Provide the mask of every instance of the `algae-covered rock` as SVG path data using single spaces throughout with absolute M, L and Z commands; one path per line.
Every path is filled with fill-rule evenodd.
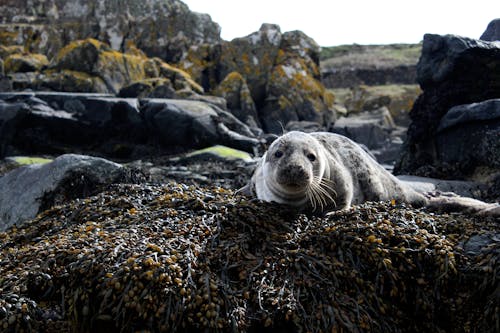
M 190 159 L 197 159 L 212 158 L 224 160 L 242 160 L 246 162 L 250 162 L 253 160 L 250 154 L 246 152 L 228 147 L 220 145 L 214 145 L 216 146 L 209 147 L 191 152 L 186 154 L 185 158 Z
M 168 64 L 157 58 L 148 58 L 138 52 L 134 53 L 122 53 L 111 49 L 109 45 L 94 39 L 87 39 L 74 41 L 62 48 L 52 60 L 47 69 L 43 70 L 43 66 L 28 65 L 28 60 L 36 59 L 39 55 L 22 55 L 15 54 L 8 56 L 6 64 L 10 79 L 15 90 L 29 89 L 74 92 L 119 93 L 120 89 L 125 88 L 124 96 L 145 97 L 170 97 L 168 87 L 172 87 L 176 93 L 175 96 L 185 96 L 203 93 L 203 89 L 185 72 Z M 31 73 L 18 73 L 27 70 Z M 39 57 L 46 60 L 44 56 Z
M 321 82 L 318 64 L 319 60 L 319 46 L 310 38 L 303 33 L 298 31 L 282 33 L 279 26 L 272 24 L 263 24 L 259 30 L 245 37 L 235 39 L 230 42 L 222 42 L 218 45 L 191 48 L 185 57 L 180 61 L 179 66 L 190 73 L 207 91 L 214 90 L 219 94 L 225 89 L 234 84 L 229 82 L 237 77 L 232 72 L 237 72 L 246 83 L 250 91 L 251 98 L 256 106 L 258 118 L 257 122 L 267 132 L 280 133 L 282 128 L 290 121 L 316 121 L 324 128 L 328 128 L 335 118 L 335 112 L 333 106 L 333 95 L 325 89 Z M 240 114 L 241 103 L 234 103 L 230 110 L 234 109 L 236 114 Z M 222 87 L 218 88 L 220 82 L 224 82 Z M 245 115 L 241 114 L 240 119 L 244 120 Z
M 190 45 L 199 44 L 204 42 L 213 43 L 220 40 L 220 28 L 208 15 L 191 12 L 185 4 L 177 0 L 149 0 L 138 2 L 134 0 L 117 1 L 107 0 L 92 1 L 78 0 L 21 0 L 14 3 L 8 1 L 0 3 L 0 24 L 0 45 L 22 45 L 31 52 L 42 53 L 51 57 L 55 55 L 61 47 L 75 40 L 90 38 L 95 38 L 107 43 L 115 50 L 125 51 L 132 42 L 150 57 L 156 56 L 169 61 L 179 57 Z
M 258 127 L 259 119 L 254 101 L 252 99 L 250 90 L 243 76 L 237 72 L 230 72 L 219 85 L 215 91 L 215 94 L 224 98 L 227 102 L 227 106 L 230 111 L 234 115 L 240 120 L 252 127 Z
M 49 64 L 49 62 L 46 56 L 42 54 L 12 54 L 7 57 L 4 64 L 6 73 L 25 72 L 32 72 L 40 70 Z

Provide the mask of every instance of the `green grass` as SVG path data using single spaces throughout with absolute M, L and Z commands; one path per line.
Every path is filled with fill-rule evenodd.
M 360 45 L 355 44 L 351 45 L 344 45 L 332 47 L 323 47 L 321 51 L 320 58 L 322 67 L 339 67 L 348 66 L 360 68 L 365 67 L 390 67 L 402 65 L 411 65 L 417 63 L 421 53 L 422 44 L 402 44 L 380 45 Z

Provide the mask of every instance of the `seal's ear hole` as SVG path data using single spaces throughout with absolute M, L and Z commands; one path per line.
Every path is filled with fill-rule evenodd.
M 279 150 L 277 150 L 274 154 L 275 157 L 278 158 L 282 157 L 283 156 L 283 152 Z
M 316 156 L 312 153 L 308 153 L 307 156 L 308 159 L 312 162 L 314 162 L 316 160 Z

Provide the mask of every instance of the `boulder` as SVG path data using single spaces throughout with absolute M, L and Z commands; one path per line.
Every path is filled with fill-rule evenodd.
M 442 119 L 453 106 L 479 102 L 500 97 L 500 43 L 483 41 L 451 35 L 442 36 L 427 34 L 424 38 L 422 53 L 418 66 L 418 81 L 423 91 L 414 104 L 410 114 L 411 120 L 402 156 L 395 168 L 395 172 L 401 174 L 413 174 L 438 178 L 448 178 L 463 179 L 471 176 L 480 164 L 490 169 L 494 167 L 493 160 L 470 163 L 462 166 L 456 163 L 448 164 L 449 160 L 442 160 L 446 149 L 457 151 L 452 142 L 446 142 L 442 140 L 448 131 L 437 132 Z M 473 121 L 470 126 L 485 125 L 484 121 Z M 490 124 L 486 131 L 497 131 L 494 124 Z M 481 141 L 484 139 L 474 138 L 473 142 Z M 473 133 L 478 133 L 480 129 L 476 127 Z M 461 133 L 465 137 L 469 137 L 469 133 Z M 465 146 L 470 145 L 470 141 L 463 141 L 459 142 L 467 142 Z
M 436 159 L 441 163 L 456 167 L 462 173 L 469 174 L 473 173 L 476 168 L 481 168 L 481 173 L 489 173 L 492 175 L 496 173 L 500 173 L 500 99 L 493 99 L 477 103 L 456 106 L 451 108 L 440 120 L 436 135 Z
M 118 98 L 101 94 L 39 93 L 8 93 L 0 94 L 0 125 L 2 129 L 0 140 L 2 156 L 20 154 L 61 154 L 72 152 L 103 155 L 113 158 L 139 158 L 153 154 L 180 152 L 195 148 L 201 148 L 217 144 L 222 144 L 238 149 L 253 152 L 259 143 L 251 129 L 228 112 L 218 107 L 216 97 L 213 103 L 191 100 L 146 99 L 140 101 L 135 98 Z M 209 96 L 201 96 L 210 100 Z
M 483 33 L 480 38 L 481 40 L 490 41 L 496 41 L 500 40 L 500 19 L 494 19 L 488 24 L 487 28 Z
M 25 53 L 21 54 L 17 53 L 8 56 L 5 60 L 5 73 L 26 72 L 34 72 L 40 70 L 49 64 L 49 62 L 46 56 L 42 54 L 27 54 Z
M 158 97 L 187 96 L 204 93 L 202 89 L 187 73 L 168 64 L 157 58 L 148 58 L 140 53 L 131 54 L 115 51 L 108 45 L 94 39 L 87 39 L 72 42 L 60 50 L 44 71 L 44 66 L 29 65 L 28 61 L 37 57 L 39 55 L 23 55 L 15 54 L 8 56 L 6 63 L 10 79 L 15 90 L 21 90 L 28 89 L 50 91 L 109 93 L 115 94 L 124 89 L 120 96 L 131 97 Z
M 183 151 L 188 148 L 198 148 L 210 146 L 216 144 L 223 144 L 236 149 L 252 152 L 259 143 L 249 128 L 229 113 L 218 108 L 214 105 L 198 101 L 149 99 L 142 107 L 144 119 L 150 132 L 158 141 L 160 145 Z
M 122 99 L 96 95 L 52 93 L 6 94 L 4 108 L 10 108 L 10 119 L 5 126 L 10 129 L 2 138 L 3 152 L 2 156 L 17 154 L 63 154 L 69 152 L 75 152 L 97 153 L 117 158 L 126 158 L 140 153 L 135 150 L 147 143 L 147 136 L 144 124 L 140 115 L 139 105 L 137 99 Z
M 313 121 L 328 125 L 334 121 L 333 110 L 334 96 L 325 89 L 320 80 L 320 76 L 317 61 L 319 46 L 311 39 L 301 32 L 296 31 L 283 34 L 281 48 L 270 76 L 267 88 L 267 95 L 264 106 L 259 112 L 265 132 L 280 133 L 283 126 L 290 121 Z
M 334 96 L 326 90 L 320 81 L 319 64 L 319 46 L 310 38 L 300 31 L 281 33 L 279 26 L 271 24 L 263 24 L 259 30 L 245 37 L 235 39 L 230 42 L 222 42 L 216 45 L 200 47 L 192 47 L 179 64 L 180 67 L 190 73 L 197 82 L 201 82 L 205 90 L 210 91 L 216 89 L 225 78 L 235 78 L 233 72 L 237 72 L 245 81 L 250 91 L 251 97 L 256 106 L 258 118 L 256 122 L 261 125 L 264 132 L 281 133 L 282 128 L 290 121 L 313 121 L 318 122 L 320 126 L 328 127 L 335 119 L 335 113 L 333 105 Z M 236 105 L 238 111 L 241 106 Z
M 0 232 L 14 225 L 19 225 L 28 220 L 32 219 L 39 213 L 55 205 L 64 203 L 72 199 L 85 197 L 94 194 L 97 188 L 104 185 L 117 182 L 124 176 L 124 169 L 121 165 L 99 158 L 80 155 L 69 154 L 60 156 L 50 163 L 30 165 L 18 168 L 6 174 L 0 178 L 0 188 L 9 190 L 0 192 Z
M 342 117 L 338 119 L 332 129 L 332 132 L 343 135 L 359 143 L 364 145 L 370 149 L 376 149 L 385 146 L 391 137 L 390 135 L 391 131 L 395 129 L 395 124 L 387 108 L 383 107 L 375 111 L 367 111 L 356 114 L 353 114 L 347 117 Z
M 233 115 L 246 124 L 251 127 L 259 127 L 259 119 L 254 101 L 252 99 L 250 90 L 245 80 L 239 72 L 230 72 L 219 85 L 215 91 L 215 94 L 225 99 L 227 103 L 227 107 Z
M 177 60 L 190 45 L 220 41 L 220 27 L 212 21 L 209 15 L 191 12 L 185 4 L 178 0 L 167 0 L 163 1 L 149 0 L 143 1 L 139 4 L 134 0 L 119 1 L 103 0 L 90 2 L 83 0 L 22 0 L 14 2 L 8 1 L 0 3 L 0 11 L 2 15 L 0 19 L 0 45 L 23 45 L 33 52 L 46 54 L 50 57 L 54 56 L 62 46 L 79 39 L 95 38 L 107 43 L 115 50 L 124 51 L 133 43 L 151 57 L 156 56 L 168 61 Z

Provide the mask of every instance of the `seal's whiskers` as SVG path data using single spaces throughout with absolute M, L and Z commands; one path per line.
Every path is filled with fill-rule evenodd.
M 336 197 L 336 193 L 333 187 L 333 183 L 324 179 L 320 179 L 320 177 L 315 176 L 308 189 L 306 194 L 313 208 L 313 211 L 315 211 L 319 204 L 320 209 L 322 210 L 332 201 L 335 207 L 336 203 L 334 199 L 331 194 L 332 192 Z

